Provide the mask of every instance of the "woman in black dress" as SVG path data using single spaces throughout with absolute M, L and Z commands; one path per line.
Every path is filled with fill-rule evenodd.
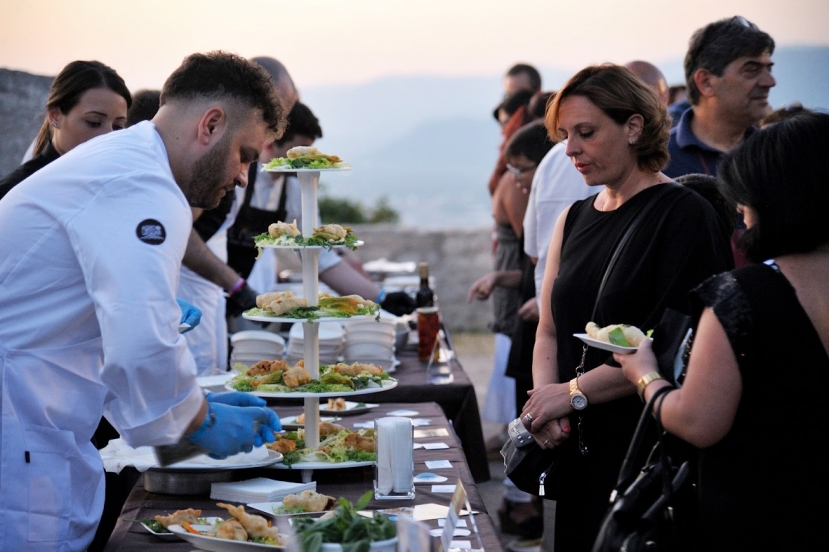
M 556 504 L 555 552 L 591 551 L 642 406 L 634 388 L 605 351 L 584 347 L 572 334 L 585 332 L 586 323 L 634 325 L 646 330 L 654 327 L 666 307 L 688 313 L 688 291 L 710 276 L 732 267 L 728 238 L 713 208 L 700 195 L 673 183 L 660 170 L 666 162 L 670 120 L 656 93 L 624 67 L 609 64 L 586 68 L 573 76 L 556 97 L 544 119 L 549 133 L 567 139 L 567 153 L 589 186 L 599 187 L 597 195 L 575 203 L 559 217 L 550 246 L 541 297 L 542 303 L 533 360 L 533 390 L 520 415 L 538 444 L 544 448 L 561 447 L 563 455 L 557 477 L 562 489 Z M 649 209 L 620 254 L 599 298 L 598 291 L 606 268 L 621 236 L 642 209 Z
M 748 229 L 739 242 L 749 260 L 756 263 L 712 278 L 694 290 L 696 330 L 683 388 L 663 394 L 662 419 L 665 429 L 700 448 L 698 470 L 700 500 L 697 549 L 709 551 L 756 550 L 829 550 L 829 535 L 824 526 L 829 514 L 826 501 L 827 429 L 826 389 L 829 384 L 829 227 L 824 216 L 829 194 L 826 177 L 829 172 L 829 114 L 809 113 L 764 128 L 721 162 L 719 174 L 724 193 L 742 207 Z M 635 355 L 616 357 L 631 382 L 643 381 L 645 399 L 669 384 L 652 372 L 658 371 L 649 339 L 645 341 Z
M 0 180 L 0 199 L 21 181 L 75 147 L 97 136 L 126 127 L 128 110 L 132 102 L 130 93 L 123 80 L 113 69 L 98 61 L 73 61 L 64 67 L 52 83 L 46 106 L 46 115 L 35 142 L 32 158 Z

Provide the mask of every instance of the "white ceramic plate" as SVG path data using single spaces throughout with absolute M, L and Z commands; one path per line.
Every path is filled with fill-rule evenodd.
M 344 244 L 332 244 L 328 246 L 318 246 L 310 245 L 306 246 L 302 245 L 287 245 L 265 244 L 257 246 L 262 248 L 285 249 L 294 250 L 307 249 L 307 250 L 335 248 L 339 249 L 348 247 Z M 353 245 L 357 247 L 363 246 L 365 242 L 361 240 L 356 240 Z
M 178 539 L 178 536 L 172 532 L 159 532 L 155 531 L 148 525 L 142 522 L 141 525 L 149 532 L 159 538 L 166 539 Z M 206 517 L 207 524 L 205 525 L 200 524 L 192 526 L 201 531 L 206 531 L 211 529 L 213 524 L 218 520 L 223 519 L 218 517 Z
M 216 460 L 215 463 L 208 463 L 189 461 L 184 461 L 160 468 L 149 468 L 156 469 L 167 471 L 176 470 L 220 470 L 243 469 L 269 466 L 270 465 L 282 461 L 283 457 L 281 453 L 269 449 L 267 457 L 248 461 L 243 461 L 232 463 L 224 463 L 220 460 Z
M 246 312 L 242 314 L 243 318 L 254 321 L 267 322 L 293 323 L 300 322 L 309 322 L 309 319 L 286 318 L 271 316 L 254 316 L 250 315 Z M 340 322 L 353 319 L 366 319 L 375 318 L 377 315 L 355 315 L 348 317 L 321 317 L 310 320 L 310 323 L 325 322 Z
M 279 463 L 271 465 L 270 468 L 281 469 L 317 470 L 332 469 L 341 469 L 358 467 L 371 466 L 376 463 L 373 461 L 347 461 L 338 463 L 326 462 L 301 462 L 295 463 L 289 466 Z
M 638 349 L 637 347 L 627 347 L 615 345 L 607 342 L 597 340 L 592 338 L 587 333 L 577 333 L 573 335 L 581 340 L 589 346 L 600 349 L 616 353 L 627 354 L 635 353 Z
M 278 546 L 220 539 L 213 537 L 191 533 L 179 525 L 171 525 L 168 529 L 178 537 L 195 545 L 198 549 L 210 552 L 245 552 L 251 550 L 285 551 L 287 549 L 283 546 Z
M 305 423 L 299 423 L 298 416 L 290 416 L 286 418 L 281 420 L 282 429 L 286 431 L 293 431 L 304 427 Z M 320 417 L 320 422 L 326 421 L 331 422 L 336 422 L 341 419 L 338 417 Z
M 344 393 L 343 391 L 313 393 L 315 392 L 292 392 L 288 393 L 282 392 L 272 392 L 256 391 L 248 392 L 252 395 L 267 398 L 294 398 L 298 399 L 303 398 L 311 398 L 315 397 L 322 398 L 335 398 L 345 395 L 352 396 L 377 393 L 383 391 L 395 388 L 398 384 L 397 379 L 383 380 L 382 387 L 376 388 L 366 388 Z M 225 388 L 231 391 L 237 391 L 226 383 Z
M 255 509 L 275 517 L 293 517 L 297 516 L 316 517 L 325 513 L 325 511 L 313 512 L 307 512 L 292 514 L 277 514 L 274 510 L 282 506 L 282 501 L 273 502 L 251 503 L 246 505 L 249 507 Z
M 328 414 L 347 415 L 357 414 L 367 412 L 379 406 L 379 404 L 364 403 L 348 401 L 345 401 L 346 410 L 329 410 L 326 405 L 320 405 L 320 412 Z

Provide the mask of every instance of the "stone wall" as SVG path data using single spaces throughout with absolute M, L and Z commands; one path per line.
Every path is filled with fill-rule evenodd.
M 40 76 L 0 68 L 0 176 L 8 174 L 19 165 L 25 152 L 39 131 L 45 114 L 44 109 L 53 77 Z

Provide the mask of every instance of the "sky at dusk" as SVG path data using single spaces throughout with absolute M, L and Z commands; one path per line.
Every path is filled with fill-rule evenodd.
M 54 76 L 72 59 L 97 59 L 117 69 L 131 90 L 159 87 L 185 56 L 193 52 L 222 49 L 246 56 L 273 55 L 287 66 L 299 88 L 343 83 L 356 84 L 394 75 L 500 76 L 508 66 L 520 61 L 543 67 L 577 70 L 588 64 L 609 61 L 624 63 L 632 59 L 645 59 L 655 63 L 683 57 L 691 32 L 709 22 L 740 13 L 773 36 L 778 45 L 829 45 L 829 3 L 825 0 L 660 0 L 587 0 L 560 2 L 549 0 L 516 0 L 509 2 L 486 0 L 145 0 L 136 3 L 108 0 L 0 0 L 0 67 Z

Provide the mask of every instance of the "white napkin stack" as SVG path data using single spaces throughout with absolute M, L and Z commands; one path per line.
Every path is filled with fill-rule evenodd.
M 307 489 L 316 491 L 316 482 L 302 483 L 294 483 L 262 478 L 257 478 L 244 481 L 212 483 L 210 498 L 216 500 L 223 500 L 242 503 L 261 502 L 275 502 L 280 501 L 289 494 L 295 494 Z
M 393 493 L 410 493 L 413 487 L 413 443 L 412 424 L 410 419 L 403 417 L 385 417 L 377 420 L 376 424 L 377 434 L 377 478 L 376 491 L 381 495 L 389 495 Z

